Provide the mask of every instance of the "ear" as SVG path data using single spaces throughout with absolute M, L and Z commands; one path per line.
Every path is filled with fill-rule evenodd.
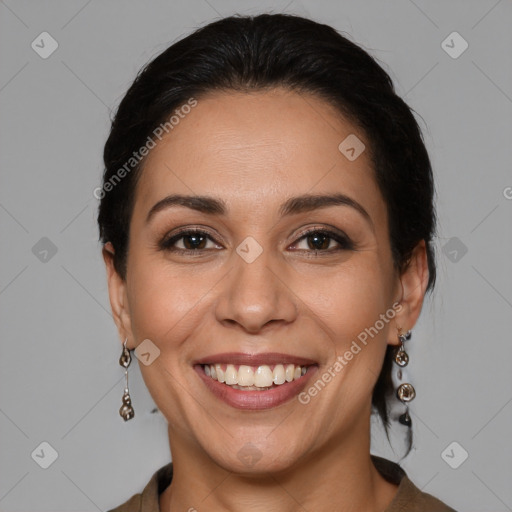
M 111 242 L 107 242 L 102 249 L 102 254 L 106 267 L 110 304 L 113 315 L 120 337 L 124 341 L 128 337 L 127 348 L 131 350 L 135 347 L 131 326 L 130 314 L 126 290 L 127 290 L 126 282 L 121 277 L 116 270 L 114 266 L 114 248 Z
M 389 344 L 394 345 L 399 345 L 398 332 L 400 328 L 404 334 L 409 330 L 413 328 L 416 323 L 421 311 L 428 282 L 429 274 L 425 240 L 421 240 L 416 246 L 411 256 L 409 264 L 403 273 L 399 277 L 401 292 L 401 296 L 397 300 L 401 307 L 397 308 L 397 312 L 394 319 L 394 324 L 390 330 L 390 337 Z

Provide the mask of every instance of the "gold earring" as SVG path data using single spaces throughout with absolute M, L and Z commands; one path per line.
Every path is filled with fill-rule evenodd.
M 397 398 L 406 406 L 405 412 L 399 416 L 399 422 L 408 427 L 412 427 L 412 422 L 407 404 L 415 398 L 416 394 L 414 387 L 409 383 L 401 383 L 398 387 L 396 393 Z M 399 381 L 402 379 L 402 368 L 408 365 L 409 361 L 409 357 L 404 348 L 404 342 L 411 338 L 411 332 L 409 329 L 404 335 L 402 332 L 402 328 L 398 327 L 398 338 L 400 342 L 400 346 L 396 349 L 394 361 L 398 366 L 397 377 Z
M 123 404 L 119 410 L 119 413 L 124 420 L 124 421 L 128 421 L 134 417 L 134 410 L 131 404 L 131 399 L 128 388 L 128 367 L 131 362 L 131 358 L 130 351 L 126 348 L 127 338 L 126 338 L 123 345 L 123 350 L 119 360 L 120 365 L 125 368 L 125 373 L 126 383 L 124 393 L 122 399 Z

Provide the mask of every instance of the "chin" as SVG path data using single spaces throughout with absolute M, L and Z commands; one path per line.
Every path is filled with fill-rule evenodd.
M 258 437 L 253 435 L 253 439 L 258 439 L 258 442 L 234 442 L 231 438 L 226 444 L 226 449 L 221 452 L 211 452 L 211 443 L 205 448 L 211 459 L 227 471 L 243 475 L 260 475 L 264 473 L 276 473 L 288 470 L 297 464 L 302 455 L 303 449 L 303 444 L 298 442 L 291 442 L 289 435 L 287 443 L 281 439 L 274 439 L 271 442 L 265 435 Z M 278 444 L 279 448 L 275 445 Z

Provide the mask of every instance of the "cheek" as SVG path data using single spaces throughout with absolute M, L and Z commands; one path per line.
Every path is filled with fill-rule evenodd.
M 132 261 L 129 292 L 130 313 L 132 329 L 137 340 L 148 338 L 159 346 L 169 341 L 181 339 L 185 337 L 196 320 L 196 311 L 202 307 L 198 300 L 206 294 L 210 287 L 203 280 L 195 279 L 189 272 L 173 269 L 163 263 L 152 262 L 151 258 L 138 259 L 134 257 Z
M 382 265 L 378 254 L 372 250 L 357 254 L 348 262 L 331 273 L 327 274 L 320 279 L 318 277 L 304 280 L 301 285 L 302 289 L 300 293 L 301 297 L 305 297 L 321 317 L 328 317 L 332 322 L 336 323 L 341 331 L 350 330 L 351 335 L 358 334 L 354 329 L 362 330 L 375 322 L 391 305 L 390 281 L 389 277 L 390 265 Z
M 338 365 L 338 384 L 344 383 L 343 392 L 352 395 L 369 395 L 380 372 L 387 345 L 388 333 L 396 311 L 393 307 L 389 275 L 391 264 L 380 267 L 377 253 L 368 251 L 353 259 L 354 263 L 343 267 L 322 282 L 313 280 L 304 283 L 300 296 L 309 297 L 309 307 L 317 321 L 317 326 L 321 325 L 330 339 L 331 345 L 329 349 L 331 365 L 341 357 L 342 367 Z

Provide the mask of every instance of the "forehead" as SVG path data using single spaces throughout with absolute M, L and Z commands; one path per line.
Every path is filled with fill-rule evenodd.
M 234 208 L 263 210 L 281 205 L 283 198 L 306 193 L 330 193 L 337 191 L 354 197 L 369 210 L 383 210 L 382 198 L 375 182 L 369 152 L 369 144 L 362 132 L 346 120 L 337 109 L 316 96 L 282 89 L 249 93 L 228 91 L 213 93 L 197 98 L 197 105 L 181 116 L 172 129 L 159 141 L 146 158 L 141 178 L 137 187 L 135 209 L 142 213 L 167 194 L 179 193 L 222 197 Z M 355 135 L 367 148 L 354 160 L 349 160 L 338 148 L 345 139 L 352 140 Z

